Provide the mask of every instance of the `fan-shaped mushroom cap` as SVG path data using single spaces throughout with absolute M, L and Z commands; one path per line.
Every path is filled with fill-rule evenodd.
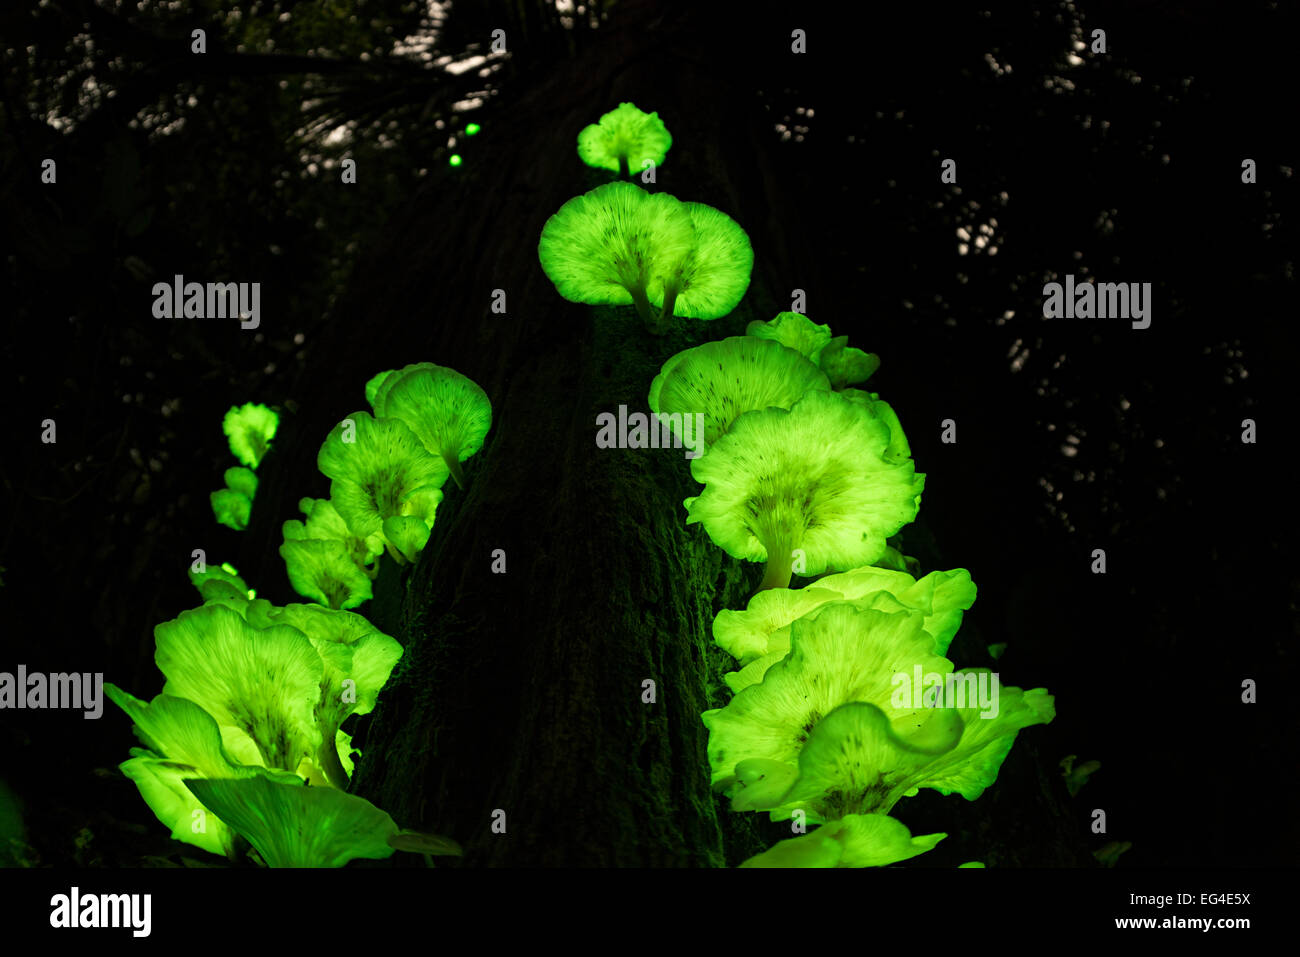
M 464 477 L 460 464 L 480 449 L 491 426 L 491 403 L 483 389 L 467 377 L 452 369 L 423 362 L 385 380 L 376 392 L 375 405 L 378 416 L 398 419 L 413 432 L 427 451 L 440 457 L 459 487 L 464 487 Z
M 788 587 L 796 549 L 802 550 L 804 574 L 817 576 L 830 567 L 855 568 L 875 562 L 886 550 L 886 539 L 915 518 L 925 480 L 910 460 L 898 462 L 885 457 L 891 437 L 889 429 L 863 407 L 832 392 L 809 391 L 788 410 L 773 408 L 741 414 L 705 455 L 692 461 L 692 475 L 706 486 L 699 496 L 685 500 L 689 523 L 702 523 L 713 542 L 737 558 L 768 563 L 762 587 Z
M 710 206 L 695 202 L 685 202 L 695 233 L 695 242 L 687 253 L 666 276 L 662 287 L 650 291 L 650 303 L 662 309 L 664 315 L 708 320 L 726 316 L 737 306 L 748 287 L 753 263 L 753 251 L 747 234 L 731 217 Z
M 223 418 L 223 430 L 227 436 L 232 454 L 245 466 L 255 469 L 269 449 L 269 444 L 276 432 L 279 420 L 277 413 L 264 405 L 253 403 L 247 403 L 241 407 L 232 407 Z
M 640 171 L 647 159 L 657 166 L 663 164 L 673 139 L 656 113 L 645 113 L 630 102 L 623 102 L 615 109 L 603 115 L 597 123 L 585 127 L 579 134 L 577 144 L 578 153 L 582 161 L 589 166 L 626 175 L 632 171 Z
M 828 325 L 814 323 L 804 315 L 794 312 L 782 312 L 770 321 L 754 320 L 747 326 L 746 335 L 774 340 L 814 361 L 822 348 L 831 342 L 832 334 Z
M 824 374 L 809 360 L 776 342 L 748 336 L 738 336 L 704 343 L 671 356 L 651 384 L 648 403 L 652 412 L 666 416 L 704 413 L 704 445 L 712 445 L 745 412 L 773 407 L 787 409 L 811 390 L 829 391 L 829 383 Z M 680 420 L 668 419 L 676 425 Z
M 840 336 L 832 339 L 817 355 L 818 364 L 827 374 L 835 389 L 842 389 L 848 386 L 866 381 L 880 366 L 880 359 L 878 355 L 847 346 L 848 336 Z
M 568 200 L 544 225 L 538 247 L 540 263 L 561 296 L 576 303 L 622 305 L 636 302 L 645 319 L 650 317 L 648 296 L 661 296 L 666 272 L 680 265 L 695 242 L 695 230 L 685 204 L 664 193 L 651 194 L 630 183 L 615 181 Z
M 914 857 L 931 849 L 948 835 L 939 833 L 914 837 L 902 822 L 883 814 L 851 814 L 828 823 L 805 835 L 781 841 L 770 849 L 743 862 L 740 867 L 830 867 L 853 868 L 884 866 Z

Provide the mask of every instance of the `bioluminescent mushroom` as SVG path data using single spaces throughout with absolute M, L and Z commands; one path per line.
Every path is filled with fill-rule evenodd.
M 353 535 L 342 517 L 329 499 L 314 499 L 304 496 L 299 503 L 299 510 L 304 514 L 304 520 L 287 520 L 281 528 L 285 541 L 319 540 L 336 541 L 343 543 L 349 555 L 356 565 L 372 579 L 376 576 L 378 571 L 375 561 L 384 550 L 383 534 L 376 533 L 364 539 Z
M 416 366 L 384 381 L 377 391 L 374 406 L 378 416 L 398 419 L 412 431 L 428 451 L 441 457 L 457 486 L 464 489 L 465 481 L 461 463 L 481 449 L 492 422 L 491 403 L 483 389 L 467 377 L 452 369 L 428 363 Z M 417 550 L 425 544 L 420 540 Z
M 277 431 L 279 420 L 278 414 L 263 404 L 247 403 L 241 407 L 232 407 L 223 418 L 223 429 L 228 438 L 230 449 L 241 464 L 255 470 L 269 449 L 269 444 Z
M 111 684 L 104 684 L 105 694 L 128 714 L 145 749 L 133 748 L 131 758 L 119 766 L 125 775 L 134 782 L 146 802 L 161 822 L 170 828 L 173 838 L 217 854 L 232 855 L 233 849 L 232 834 L 217 815 L 210 813 L 186 787 L 181 779 L 198 775 L 215 778 L 242 777 L 256 773 L 253 769 L 234 763 L 224 750 L 218 724 L 202 707 L 188 700 L 163 693 L 147 703 Z M 196 811 L 201 812 L 204 827 L 195 829 Z
M 252 469 L 240 466 L 226 469 L 223 476 L 227 487 L 247 496 L 250 501 L 254 499 L 258 485 L 258 477 Z
M 633 170 L 640 172 L 647 161 L 657 166 L 662 164 L 672 143 L 672 137 L 656 113 L 645 113 L 630 102 L 623 102 L 615 109 L 601 116 L 597 123 L 587 126 L 578 134 L 577 147 L 579 157 L 587 166 L 616 172 L 625 179 Z
M 250 843 L 268 867 L 340 867 L 356 858 L 385 859 L 396 850 L 389 840 L 401 832 L 389 815 L 362 798 L 336 789 L 290 784 L 261 775 L 242 779 L 192 779 L 185 781 L 191 791 Z
M 340 762 L 337 735 L 344 720 L 351 714 L 366 714 L 373 710 L 378 696 L 403 652 L 402 644 L 377 629 L 361 615 L 309 605 L 292 604 L 273 611 L 273 620 L 297 629 L 307 636 L 322 660 L 323 672 L 320 678 L 320 695 L 315 706 L 315 720 L 320 733 L 320 745 L 316 759 L 327 780 L 336 787 L 347 789 L 349 774 Z
M 830 601 L 845 600 L 857 601 L 882 592 L 925 615 L 925 630 L 935 638 L 935 653 L 944 655 L 961 623 L 963 612 L 971 607 L 978 592 L 966 569 L 932 572 L 919 581 L 906 572 L 871 566 L 847 572 L 826 576 L 801 589 L 771 589 L 759 592 L 750 599 L 745 610 L 721 610 L 715 618 L 712 629 L 715 643 L 746 665 L 760 657 L 776 653 L 782 657 L 789 649 L 789 630 L 791 623 Z
M 348 417 L 332 430 L 319 451 L 318 466 L 321 472 L 332 479 L 330 499 L 354 536 L 364 540 L 382 532 L 385 519 L 401 516 L 417 517 L 431 526 L 448 470 L 443 457 L 430 453 L 406 423 L 394 418 L 376 418 L 364 412 L 357 412 Z
M 909 459 L 899 462 L 884 457 L 891 439 L 890 429 L 861 406 L 834 393 L 816 390 L 807 393 L 788 410 L 773 408 L 743 413 L 703 456 L 692 461 L 692 475 L 706 487 L 699 495 L 685 500 L 689 524 L 702 523 L 713 542 L 736 558 L 767 563 L 760 589 L 789 586 L 798 549 L 804 575 L 815 576 L 832 567 L 847 569 L 871 564 L 885 552 L 887 538 L 916 517 L 925 480 Z
M 818 364 L 827 374 L 836 390 L 866 381 L 880 366 L 880 358 L 875 354 L 847 346 L 848 336 L 840 336 L 833 339 L 821 349 L 817 356 Z
M 344 542 L 336 539 L 290 539 L 287 534 L 279 549 L 279 554 L 284 561 L 291 586 L 300 595 L 332 609 L 348 609 L 357 607 L 373 597 L 372 580 L 362 568 L 358 567 Z
M 790 655 L 772 665 L 761 682 L 739 692 L 725 707 L 705 712 L 702 717 L 709 730 L 708 752 L 716 788 L 727 789 L 737 810 L 774 807 L 783 792 L 773 784 L 790 784 L 799 754 L 816 724 L 827 714 L 846 702 L 869 701 L 902 718 L 918 709 L 894 706 L 895 675 L 911 675 L 918 665 L 925 674 L 945 675 L 953 670 L 951 662 L 933 652 L 933 639 L 924 629 L 924 615 L 894 602 L 892 611 L 861 607 L 851 602 L 832 602 L 793 623 Z M 740 763 L 763 761 L 759 777 L 753 775 L 754 763 L 740 768 Z M 777 772 L 782 766 L 789 770 L 786 780 Z
M 283 624 L 260 629 L 250 625 L 235 611 L 216 602 L 180 614 L 178 618 L 155 626 L 156 664 L 167 679 L 163 693 L 187 699 L 202 707 L 219 725 L 226 750 L 236 761 L 292 771 L 317 752 L 319 735 L 313 718 L 322 671 L 321 658 L 304 633 Z
M 851 813 L 888 813 L 902 797 L 914 795 L 922 786 L 975 801 L 994 780 L 1020 729 L 1050 722 L 1055 717 L 1053 698 L 1043 689 L 1000 688 L 996 715 L 989 715 L 977 707 L 924 709 L 917 714 L 917 727 L 893 720 L 872 702 L 846 703 L 827 715 L 813 730 L 798 758 L 798 773 L 789 790 L 779 798 L 771 816 L 775 821 L 789 816 L 789 809 L 806 808 L 810 820 L 838 818 Z
M 217 598 L 230 598 L 242 601 L 248 601 L 255 597 L 255 593 L 239 575 L 233 565 L 226 563 L 219 565 L 204 563 L 202 571 L 196 571 L 192 565 L 188 572 L 191 582 L 196 588 L 205 602 Z
M 828 325 L 814 323 L 802 314 L 794 312 L 782 312 L 770 321 L 754 320 L 746 327 L 746 335 L 775 341 L 800 353 L 814 362 L 822 349 L 832 341 L 832 333 Z
M 570 301 L 596 305 L 635 305 L 643 321 L 653 330 L 658 329 L 658 317 L 650 305 L 651 296 L 661 301 L 667 273 L 681 265 L 696 242 L 695 229 L 687 206 L 668 194 L 647 192 L 630 183 L 615 181 L 568 200 L 544 225 L 537 249 L 542 268 L 561 296 Z
M 711 446 L 745 412 L 773 407 L 788 409 L 806 393 L 815 390 L 829 391 L 829 380 L 815 365 L 794 351 L 774 342 L 747 336 L 738 336 L 707 342 L 680 352 L 669 358 L 651 384 L 648 399 L 649 408 L 678 431 L 689 416 L 702 412 L 704 425 L 703 438 L 705 447 Z
M 649 290 L 650 305 L 659 307 L 661 321 L 673 316 L 708 320 L 726 316 L 735 308 L 748 288 L 753 262 L 753 250 L 746 232 L 725 213 L 702 203 L 685 202 L 695 233 L 695 241 L 688 253 L 666 273 L 662 288 Z
M 901 461 L 911 457 L 910 445 L 907 439 L 898 416 L 889 404 L 880 399 L 878 394 L 861 390 L 845 388 L 838 393 L 869 410 L 873 416 L 881 420 L 890 429 L 891 439 L 886 451 L 886 457 L 896 461 Z
M 227 487 L 210 493 L 210 501 L 215 520 L 220 524 L 238 531 L 244 530 L 250 521 L 252 504 L 251 498 L 241 492 Z
M 914 837 L 902 822 L 883 814 L 852 814 L 828 823 L 805 835 L 781 841 L 770 849 L 743 862 L 740 867 L 828 867 L 857 868 L 887 866 L 929 851 L 948 835 L 939 833 Z

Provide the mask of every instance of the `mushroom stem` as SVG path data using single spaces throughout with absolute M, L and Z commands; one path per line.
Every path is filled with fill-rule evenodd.
M 666 324 L 671 320 L 674 314 L 675 303 L 678 293 L 678 289 L 673 285 L 667 285 L 665 290 L 662 308 L 660 314 L 660 322 Z
M 322 770 L 329 783 L 341 790 L 346 791 L 349 786 L 349 779 L 338 755 L 337 736 L 333 727 L 324 728 L 328 740 L 323 740 L 318 751 L 318 759 Z
M 620 153 L 618 158 L 619 164 L 619 174 L 621 178 L 626 179 L 630 177 L 630 170 L 628 158 L 625 153 Z
M 463 490 L 465 487 L 465 477 L 458 457 L 454 455 L 448 455 L 443 453 L 443 458 L 448 468 L 452 478 L 459 489 Z
M 391 543 L 385 541 L 385 547 L 389 555 L 399 566 L 402 565 L 409 564 L 407 562 L 399 550 L 394 547 Z
M 661 327 L 650 304 L 644 288 L 639 286 L 633 286 L 629 290 L 638 313 L 646 324 L 648 329 L 655 334 L 661 334 Z
M 764 577 L 757 590 L 761 591 L 776 588 L 788 588 L 793 574 L 793 557 L 794 543 L 789 535 L 780 535 L 771 547 L 767 549 L 767 558 L 765 566 Z

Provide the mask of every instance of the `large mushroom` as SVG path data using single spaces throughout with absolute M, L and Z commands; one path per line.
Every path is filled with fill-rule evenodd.
M 544 225 L 537 249 L 541 265 L 561 296 L 573 302 L 610 305 L 634 304 L 640 316 L 653 331 L 659 321 L 650 304 L 651 296 L 661 301 L 668 271 L 680 267 L 695 243 L 695 229 L 687 206 L 666 193 L 651 194 L 630 183 L 615 181 L 568 200 Z
M 739 336 L 707 342 L 680 352 L 669 358 L 651 384 L 648 400 L 650 410 L 677 428 L 685 416 L 702 413 L 704 417 L 703 441 L 706 448 L 717 441 L 742 413 L 774 407 L 787 409 L 811 390 L 829 391 L 830 385 L 825 375 L 811 362 L 796 352 L 772 341 L 746 336 Z
M 695 233 L 695 242 L 685 256 L 666 273 L 662 287 L 651 290 L 650 303 L 660 308 L 661 322 L 673 316 L 708 320 L 726 316 L 737 306 L 748 287 L 753 263 L 753 251 L 747 234 L 733 219 L 713 207 L 697 202 L 685 202 Z
M 630 102 L 623 102 L 618 107 L 602 116 L 597 123 L 587 126 L 578 134 L 577 147 L 579 157 L 587 166 L 616 172 L 625 179 L 633 169 L 640 171 L 648 160 L 656 166 L 663 164 L 673 139 L 657 113 L 645 113 Z
M 886 552 L 886 539 L 915 518 L 925 480 L 909 459 L 897 462 L 885 456 L 891 441 L 890 429 L 864 407 L 832 392 L 813 390 L 788 409 L 771 408 L 742 414 L 703 456 L 692 461 L 692 476 L 706 486 L 700 495 L 685 500 L 689 522 L 702 524 L 714 542 L 736 558 L 767 563 L 760 589 L 789 586 L 797 549 L 801 552 L 803 573 L 813 577 L 830 567 L 855 568 L 875 562 Z

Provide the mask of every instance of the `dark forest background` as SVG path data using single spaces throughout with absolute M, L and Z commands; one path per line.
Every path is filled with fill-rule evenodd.
M 492 397 L 495 424 L 463 494 L 450 491 L 421 564 L 404 579 L 390 566 L 368 615 L 408 647 L 403 667 L 357 734 L 365 756 L 353 786 L 407 825 L 453 836 L 467 851 L 459 865 L 731 865 L 787 835 L 785 827 L 731 814 L 710 792 L 700 711 L 723 702 L 707 625 L 720 607 L 739 607 L 760 576 L 685 527 L 681 500 L 695 491 L 683 458 L 594 449 L 595 413 L 643 403 L 652 376 L 671 353 L 789 308 L 791 289 L 807 291 L 807 314 L 884 360 L 870 384 L 898 410 L 927 483 L 920 517 L 899 544 L 926 569 L 968 567 L 981 590 L 950 655 L 960 666 L 991 664 L 986 645 L 1003 642 L 1002 680 L 1057 695 L 1056 722 L 1022 732 L 995 785 L 976 803 L 926 792 L 894 810 L 916 833 L 945 830 L 951 837 L 907 866 L 1251 866 L 1294 863 L 1296 568 L 1294 357 L 1296 18 L 1283 4 L 1079 0 L 1041 4 L 860 6 L 822 4 L 496 0 L 433 6 L 401 0 L 164 4 L 54 0 L 0 5 L 0 195 L 6 404 L 0 521 L 0 670 L 92 671 L 146 699 L 160 690 L 151 630 L 199 601 L 185 574 L 193 548 L 236 565 L 263 598 L 295 601 L 275 548 L 300 496 L 327 494 L 314 454 L 332 423 L 363 406 L 362 384 L 380 369 L 431 360 L 468 374 Z M 722 208 L 747 229 L 756 251 L 753 285 L 733 316 L 655 339 L 626 313 L 564 303 L 539 269 L 535 243 L 547 215 L 605 178 L 577 161 L 576 132 L 624 99 L 660 113 L 675 139 L 656 188 Z M 0 713 L 2 862 L 97 867 L 221 862 L 172 841 L 116 767 L 133 743 L 128 720 L 109 704 L 99 722 L 56 711 Z M 273 404 L 283 420 L 245 533 L 216 526 L 207 500 L 230 461 L 220 417 L 245 400 Z M 1042 283 L 1066 273 L 1154 285 L 1153 325 L 1042 319 Z M 262 283 L 262 326 L 152 318 L 152 283 L 174 276 Z M 1072 797 L 1059 763 L 1068 754 L 1102 766 Z M 510 810 L 508 837 L 487 830 L 496 807 Z M 660 705 L 640 704 L 645 677 L 659 682 Z M 1258 705 L 1239 703 L 1244 678 L 1260 682 Z M 508 574 L 489 574 L 491 549 L 506 549 Z M 40 184 L 42 159 L 57 161 L 58 185 Z M 341 159 L 357 160 L 357 185 L 340 183 Z M 957 185 L 940 183 L 941 159 L 957 160 Z M 1092 549 L 1107 550 L 1107 575 L 1089 572 Z M 1106 810 L 1108 834 L 1090 833 L 1092 809 Z M 192 29 L 207 30 L 207 53 L 190 53 Z M 1240 442 L 1244 418 L 1258 422 L 1258 444 Z M 1257 161 L 1258 183 L 1241 183 L 1242 159 Z M 492 290 L 507 291 L 507 314 L 490 312 Z M 57 444 L 39 441 L 45 418 L 57 421 Z M 946 418 L 957 421 L 956 445 L 938 440 Z M 793 29 L 807 31 L 807 53 L 790 52 Z M 1093 29 L 1105 29 L 1107 53 L 1090 51 Z M 507 53 L 488 50 L 495 29 L 505 30 Z

